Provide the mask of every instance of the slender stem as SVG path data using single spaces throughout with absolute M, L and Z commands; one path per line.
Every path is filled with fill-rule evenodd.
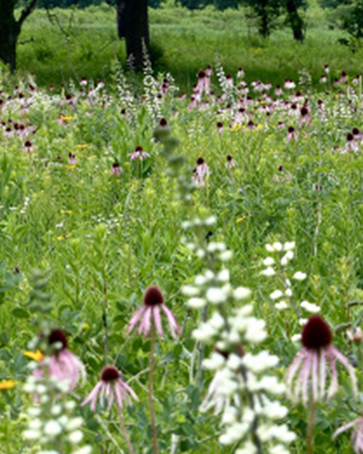
M 151 424 L 153 440 L 153 446 L 154 454 L 158 454 L 158 447 L 156 426 L 155 419 L 155 413 L 153 399 L 153 375 L 155 364 L 155 349 L 156 337 L 154 321 L 152 319 L 151 334 L 150 361 L 148 388 L 149 411 L 150 411 Z
M 307 431 L 307 454 L 313 454 L 314 442 L 315 417 L 316 409 L 316 404 L 315 402 L 312 398 L 310 401 L 309 415 Z
M 130 440 L 128 436 L 127 427 L 126 429 L 125 423 L 123 417 L 121 408 L 118 408 L 118 413 L 121 429 L 122 433 L 128 448 L 131 454 L 135 454 L 135 452 L 133 448 Z

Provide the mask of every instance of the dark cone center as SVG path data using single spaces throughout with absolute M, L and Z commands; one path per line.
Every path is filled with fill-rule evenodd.
M 331 344 L 332 340 L 332 333 L 330 328 L 328 324 L 319 316 L 311 316 L 303 328 L 302 333 L 302 345 L 308 349 L 312 349 L 317 350 L 321 348 L 326 347 Z
M 158 305 L 163 304 L 164 300 L 163 294 L 162 293 L 160 289 L 156 286 L 151 286 L 145 291 L 144 298 L 144 304 L 148 306 L 154 306 Z
M 58 329 L 54 329 L 51 333 L 48 338 L 48 342 L 50 346 L 56 343 L 61 343 L 62 346 L 61 346 L 60 350 L 65 350 L 68 346 L 68 341 L 66 336 L 62 330 Z
M 114 381 L 120 378 L 120 374 L 116 367 L 112 366 L 105 366 L 102 371 L 101 374 L 101 380 L 104 382 L 109 382 Z

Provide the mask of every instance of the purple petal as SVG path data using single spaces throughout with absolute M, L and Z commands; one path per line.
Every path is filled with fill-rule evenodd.
M 153 309 L 153 319 L 158 333 L 160 337 L 163 337 L 163 332 L 161 320 L 160 310 L 158 306 L 155 306 Z
M 176 338 L 176 333 L 179 337 L 181 335 L 181 331 L 178 324 L 176 319 L 172 311 L 164 304 L 162 304 L 161 307 L 167 318 L 171 332 L 174 338 L 175 336 Z
M 140 319 L 144 312 L 146 308 L 146 307 L 144 304 L 135 314 L 132 318 L 129 323 L 128 332 L 128 334 L 135 328 Z

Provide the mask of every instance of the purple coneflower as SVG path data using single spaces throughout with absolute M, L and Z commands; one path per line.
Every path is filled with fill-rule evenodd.
M 114 162 L 113 164 L 110 172 L 112 175 L 119 176 L 123 170 L 118 162 Z
M 299 122 L 299 126 L 301 127 L 305 124 L 307 126 L 309 126 L 311 118 L 308 107 L 304 105 L 300 110 L 300 114 L 301 114 Z
M 48 358 L 46 357 L 39 361 L 40 368 L 35 369 L 34 374 L 37 377 L 44 377 L 44 369 L 49 367 L 49 375 L 56 378 L 61 381 L 64 381 L 68 383 L 68 391 L 73 391 L 75 388 L 80 377 L 84 381 L 86 377 L 85 367 L 82 363 L 73 353 L 68 350 L 68 341 L 66 336 L 62 330 L 58 329 L 54 329 L 49 335 L 47 341 L 49 346 L 55 350 Z
M 128 333 L 132 332 L 139 324 L 139 334 L 142 334 L 146 337 L 152 331 L 152 325 L 155 326 L 156 330 L 161 337 L 163 336 L 163 331 L 161 319 L 160 309 L 163 311 L 167 318 L 170 330 L 173 336 L 180 335 L 181 333 L 178 323 L 173 313 L 164 303 L 164 298 L 160 289 L 156 286 L 151 286 L 144 292 L 143 302 L 143 306 L 138 310 L 129 323 Z
M 31 141 L 30 140 L 26 140 L 23 146 L 23 151 L 26 152 L 30 153 L 34 151 L 34 146 L 33 146 Z
M 81 405 L 84 406 L 91 402 L 90 408 L 94 413 L 96 410 L 96 405 L 98 398 L 102 407 L 106 403 L 109 410 L 114 402 L 118 409 L 122 409 L 124 401 L 125 401 L 127 405 L 131 403 L 131 397 L 137 401 L 138 401 L 138 397 L 129 385 L 122 380 L 121 374 L 115 366 L 108 365 L 103 368 L 101 375 L 101 380 L 96 385 L 92 391 L 82 403 Z
M 234 161 L 232 156 L 231 155 L 227 155 L 226 158 L 226 166 L 228 169 L 232 169 L 235 165 L 235 161 Z
M 69 159 L 68 160 L 70 165 L 74 165 L 77 164 L 77 160 L 75 154 L 74 154 L 71 152 L 70 151 L 68 155 Z
M 199 157 L 197 160 L 197 166 L 196 171 L 199 177 L 203 178 L 209 175 L 209 167 L 202 157 Z
M 138 401 L 138 397 L 129 385 L 122 380 L 121 374 L 115 366 L 108 365 L 103 368 L 101 375 L 101 379 L 86 399 L 82 402 L 81 406 L 84 406 L 91 402 L 90 408 L 95 413 L 97 400 L 98 398 L 102 407 L 105 401 L 108 405 L 109 410 L 115 402 L 117 409 L 122 432 L 129 450 L 131 454 L 135 454 L 135 452 L 129 438 L 122 414 L 122 410 L 124 401 L 128 405 L 132 403 L 131 397 L 137 401 Z
M 141 161 L 151 156 L 150 155 L 150 154 L 143 150 L 144 149 L 140 146 L 137 146 L 134 152 L 128 155 L 129 156 L 131 160 L 141 160 Z
M 290 126 L 288 127 L 287 142 L 289 142 L 293 139 L 295 141 L 297 141 L 298 137 L 298 133 L 293 126 Z
M 337 361 L 341 363 L 349 372 L 354 391 L 356 392 L 356 380 L 354 368 L 350 364 L 348 360 L 337 348 L 332 345 L 332 333 L 328 324 L 319 316 L 311 316 L 303 328 L 301 341 L 303 346 L 299 353 L 296 356 L 287 373 L 287 385 L 289 392 L 297 400 L 301 397 L 304 404 L 307 405 L 309 401 L 309 391 L 310 389 L 312 399 L 315 403 L 318 399 L 323 399 L 326 393 L 327 365 L 331 374 L 331 381 L 327 397 L 330 398 L 338 391 L 338 375 L 336 365 Z M 294 391 L 293 389 L 293 381 L 297 375 Z

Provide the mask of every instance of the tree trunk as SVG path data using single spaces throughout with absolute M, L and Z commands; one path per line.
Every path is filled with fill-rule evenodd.
M 294 38 L 294 39 L 302 42 L 304 39 L 304 23 L 302 17 L 299 15 L 297 6 L 295 0 L 287 0 L 287 5 L 286 3 L 289 21 L 291 26 Z
M 10 0 L 0 0 L 0 58 L 5 64 L 9 65 L 11 71 L 14 72 L 16 65 L 16 46 L 21 27 L 19 23 L 15 20 L 14 13 L 14 3 Z
M 126 0 L 117 0 L 116 6 L 117 12 L 117 18 L 118 34 L 119 38 L 125 38 L 126 36 L 125 24 L 126 22 L 125 12 L 126 4 Z
M 127 57 L 131 63 L 133 68 L 137 70 L 142 70 L 144 61 L 144 48 L 149 56 L 149 36 L 148 13 L 148 0 L 117 0 L 118 33 L 120 37 L 125 37 Z

